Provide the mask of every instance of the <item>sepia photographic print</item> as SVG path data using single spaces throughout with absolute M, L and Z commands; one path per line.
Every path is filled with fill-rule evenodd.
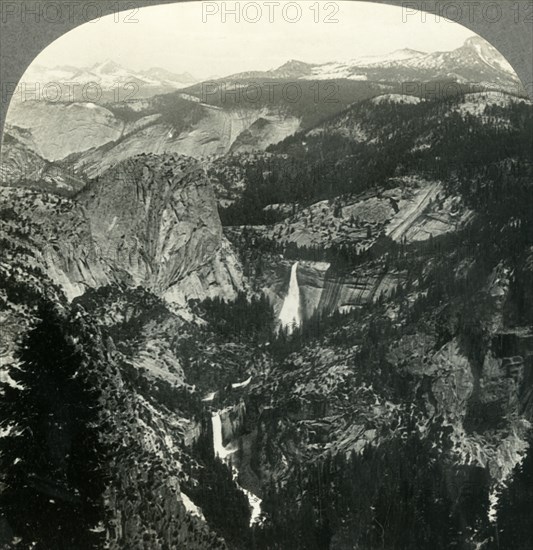
M 533 89 L 530 83 L 533 42 L 532 2 L 192 1 L 188 2 L 1 1 L 2 128 L 0 178 L 0 550 L 533 550 Z

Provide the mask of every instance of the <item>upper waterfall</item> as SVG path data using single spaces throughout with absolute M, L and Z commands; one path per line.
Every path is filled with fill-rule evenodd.
M 280 323 L 282 327 L 286 327 L 289 333 L 301 325 L 300 300 L 300 291 L 297 276 L 298 262 L 295 262 L 292 266 L 289 287 L 287 295 L 285 298 L 279 317 Z

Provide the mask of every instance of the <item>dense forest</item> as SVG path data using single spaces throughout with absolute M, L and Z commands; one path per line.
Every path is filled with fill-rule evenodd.
M 225 339 L 248 339 L 256 343 L 267 342 L 271 337 L 276 323 L 272 306 L 267 297 L 263 295 L 249 297 L 246 292 L 240 291 L 234 300 L 229 302 L 217 297 L 204 300 L 199 303 L 190 302 L 193 310 L 209 323 L 209 328 Z
M 218 208 L 224 225 L 242 225 L 269 224 L 278 221 L 276 214 L 263 208 L 270 204 L 295 203 L 305 206 L 320 200 L 346 194 L 357 194 L 380 184 L 382 188 L 391 177 L 413 173 L 433 179 L 446 180 L 457 176 L 463 179 L 474 173 L 488 173 L 497 178 L 501 170 L 500 163 L 515 158 L 527 160 L 533 147 L 533 118 L 527 104 L 513 103 L 506 107 L 486 106 L 483 118 L 458 112 L 459 98 L 451 98 L 444 101 L 428 101 L 415 105 L 405 105 L 390 103 L 369 106 L 368 102 L 361 102 L 348 109 L 341 123 L 364 128 L 367 133 L 376 132 L 375 140 L 358 141 L 326 125 L 323 131 L 296 134 L 269 148 L 273 155 L 258 158 L 253 162 L 248 162 L 244 168 L 246 186 L 240 198 L 230 206 Z M 426 148 L 416 147 L 420 141 L 430 146 Z
M 360 454 L 353 453 L 349 456 L 336 455 L 312 466 L 301 464 L 292 475 L 294 482 L 283 487 L 272 486 L 267 490 L 264 501 L 264 511 L 270 515 L 267 525 L 255 531 L 256 548 L 321 550 L 330 546 L 380 549 L 462 548 L 465 540 L 481 529 L 487 529 L 488 495 L 488 476 L 481 468 L 461 467 L 453 475 L 467 481 L 460 492 L 451 498 L 447 478 L 436 450 L 432 447 L 429 439 L 422 440 L 413 427 L 407 426 L 401 439 L 392 439 L 378 448 L 368 447 Z

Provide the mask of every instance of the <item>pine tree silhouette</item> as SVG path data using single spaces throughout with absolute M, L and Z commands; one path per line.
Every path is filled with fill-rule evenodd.
M 89 385 L 87 375 L 92 364 L 87 352 L 81 352 L 67 328 L 67 322 L 49 302 L 41 302 L 38 311 L 38 322 L 25 336 L 17 356 L 18 364 L 10 369 L 10 375 L 15 385 L 4 384 L 0 410 L 1 426 L 11 429 L 8 435 L 0 440 L 0 462 L 3 486 L 0 496 L 0 511 L 14 536 L 21 539 L 21 548 L 31 547 L 40 550 L 77 550 L 92 549 L 100 546 L 100 531 L 97 526 L 104 517 L 102 495 L 105 485 L 102 465 L 105 455 L 98 439 L 97 427 L 98 415 L 98 391 Z

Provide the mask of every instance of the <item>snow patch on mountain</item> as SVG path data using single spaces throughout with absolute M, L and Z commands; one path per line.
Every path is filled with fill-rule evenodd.
M 114 100 L 124 99 L 124 95 L 131 94 L 127 97 L 146 97 L 160 93 L 166 93 L 189 86 L 195 83 L 197 79 L 188 73 L 177 74 L 162 68 L 156 67 L 145 70 L 135 70 L 124 67 L 112 60 L 108 59 L 86 67 L 74 67 L 66 66 L 48 67 L 37 64 L 30 65 L 21 78 L 20 83 L 24 83 L 29 91 L 39 96 L 40 91 L 35 91 L 36 84 L 41 89 L 52 83 L 54 88 L 61 89 L 61 98 L 67 98 L 72 101 L 72 94 L 76 97 L 80 87 L 91 85 L 91 89 L 87 93 L 97 95 L 97 86 L 101 88 L 101 92 L 114 92 L 119 95 Z M 15 101 L 19 98 L 21 94 L 14 94 Z M 41 99 L 49 99 L 46 97 L 37 97 Z
M 532 104 L 532 102 L 523 98 L 519 98 L 496 91 L 486 91 L 488 92 L 469 93 L 465 95 L 463 101 L 460 106 L 460 109 L 463 114 L 467 112 L 471 114 L 481 114 L 486 106 L 494 106 L 507 107 L 516 103 L 521 103 Z
M 454 50 L 426 53 L 406 48 L 383 55 L 358 57 L 345 62 L 331 62 L 306 66 L 308 70 L 295 72 L 291 77 L 301 79 L 331 80 L 340 79 L 383 81 L 398 81 L 413 80 L 428 81 L 438 79 L 450 79 L 462 83 L 489 83 L 490 88 L 511 89 L 515 92 L 519 92 L 520 84 L 512 67 L 497 50 L 481 37 L 473 36 L 465 41 L 463 45 Z
M 410 59 L 421 57 L 427 55 L 426 53 L 411 49 L 407 48 L 401 49 L 382 55 L 366 56 L 353 59 L 348 64 L 352 66 L 361 67 L 370 67 L 383 64 L 384 63 L 399 61 L 404 61 Z
M 377 105 L 385 103 L 413 104 L 419 104 L 422 100 L 421 98 L 404 94 L 384 94 L 371 99 L 371 102 Z

